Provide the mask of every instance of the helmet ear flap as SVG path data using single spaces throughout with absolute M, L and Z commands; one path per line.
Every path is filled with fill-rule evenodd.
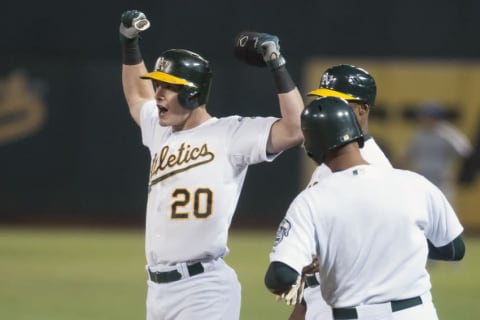
M 199 95 L 200 93 L 197 88 L 190 87 L 188 86 L 184 86 L 180 92 L 179 91 L 178 98 L 179 102 L 184 108 L 192 110 L 193 109 L 197 108 L 199 105 Z
M 319 164 L 323 163 L 323 159 L 324 155 L 323 153 L 315 154 L 309 151 L 306 151 L 308 157 L 312 159 L 314 161 Z

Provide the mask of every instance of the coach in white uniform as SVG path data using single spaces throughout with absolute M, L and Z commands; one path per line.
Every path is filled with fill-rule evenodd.
M 173 49 L 163 52 L 157 61 L 153 72 L 147 73 L 138 44 L 138 32 L 147 28 L 149 23 L 144 14 L 134 9 L 122 14 L 120 29 L 123 53 L 122 81 L 124 91 L 131 115 L 141 129 L 143 143 L 150 150 L 151 161 L 146 222 L 146 254 L 148 277 L 147 320 L 239 319 L 241 295 L 240 286 L 235 272 L 222 259 L 228 254 L 227 241 L 229 228 L 249 165 L 265 161 L 271 161 L 281 152 L 302 142 L 303 138 L 300 126 L 300 115 L 304 106 L 301 96 L 285 68 L 285 59 L 280 55 L 278 37 L 262 33 L 244 33 L 241 39 L 255 46 L 240 49 L 237 53 L 241 55 L 248 49 L 268 66 L 275 79 L 282 118 L 268 117 L 247 117 L 233 116 L 222 118 L 212 117 L 206 110 L 212 75 L 209 62 L 196 53 L 182 49 Z
M 430 293 L 431 285 L 426 266 L 427 257 L 446 260 L 461 260 L 465 251 L 462 235 L 463 228 L 450 204 L 439 189 L 422 176 L 413 172 L 371 165 L 362 158 L 359 148 L 363 146 L 364 138 L 353 111 L 345 100 L 333 96 L 312 101 L 302 113 L 302 128 L 305 139 L 305 148 L 309 156 L 318 163 L 325 163 L 331 170 L 333 174 L 300 193 L 291 204 L 278 230 L 265 279 L 266 286 L 277 295 L 286 292 L 299 283 L 303 267 L 309 263 L 313 254 L 319 256 L 320 288 L 323 298 L 331 306 L 334 319 L 355 319 L 438 320 Z
M 316 97 L 322 97 L 331 96 L 343 98 L 348 101 L 355 114 L 364 135 L 364 147 L 360 149 L 362 157 L 369 163 L 389 167 L 393 167 L 372 136 L 368 135 L 368 122 L 371 109 L 375 104 L 377 87 L 375 80 L 372 75 L 362 68 L 347 64 L 340 64 L 329 67 L 322 75 L 318 88 L 308 93 L 308 95 Z M 306 277 L 303 302 L 295 305 L 289 320 L 314 320 L 318 319 L 327 320 L 333 319 L 331 309 L 321 295 L 320 290 L 317 288 L 319 284 L 318 273 L 314 273 Z M 323 179 L 329 176 L 332 172 L 329 167 L 322 163 L 315 168 L 307 187 L 311 187 Z M 311 267 L 312 271 L 316 268 Z

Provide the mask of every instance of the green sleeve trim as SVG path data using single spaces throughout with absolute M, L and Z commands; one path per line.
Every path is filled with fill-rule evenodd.
M 434 260 L 457 261 L 463 259 L 465 252 L 465 245 L 461 235 L 460 235 L 447 245 L 440 247 L 436 247 L 427 239 L 429 251 L 428 257 Z
M 274 261 L 270 265 L 265 276 L 265 286 L 271 290 L 279 290 L 284 289 L 289 287 L 296 282 L 299 274 L 293 269 L 287 265 L 281 262 Z

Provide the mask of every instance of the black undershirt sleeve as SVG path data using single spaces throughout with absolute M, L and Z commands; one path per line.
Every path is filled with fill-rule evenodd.
M 299 273 L 287 265 L 281 262 L 274 261 L 270 265 L 266 273 L 264 282 L 267 288 L 273 291 L 276 290 L 281 290 L 289 287 L 296 282 Z
M 465 245 L 461 235 L 460 235 L 447 245 L 440 247 L 436 247 L 427 239 L 429 251 L 428 257 L 433 260 L 457 261 L 463 259 L 465 252 Z

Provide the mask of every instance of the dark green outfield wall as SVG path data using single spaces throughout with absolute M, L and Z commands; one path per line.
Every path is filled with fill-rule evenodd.
M 159 52 L 169 48 L 189 48 L 210 59 L 214 69 L 214 80 L 209 109 L 216 116 L 233 114 L 248 115 L 279 115 L 273 83 L 267 71 L 244 66 L 233 59 L 232 40 L 239 31 L 247 29 L 278 34 L 292 75 L 304 94 L 310 88 L 303 88 L 303 61 L 313 56 L 373 57 L 379 59 L 391 57 L 420 58 L 450 58 L 460 60 L 474 60 L 480 58 L 480 23 L 478 17 L 480 3 L 473 1 L 404 1 L 393 4 L 383 1 L 252 1 L 117 1 L 113 2 L 85 1 L 78 2 L 62 1 L 26 2 L 10 1 L 2 6 L 0 53 L 0 223 L 16 221 L 63 221 L 88 222 L 97 219 L 107 223 L 122 222 L 142 224 L 144 220 L 148 158 L 147 151 L 141 145 L 139 131 L 129 116 L 121 89 L 121 70 L 118 37 L 119 16 L 124 9 L 137 8 L 145 11 L 152 22 L 152 27 L 143 38 L 144 58 L 150 68 Z M 300 165 L 301 148 L 296 148 L 285 153 L 272 165 L 260 164 L 250 169 L 234 222 L 260 224 L 278 222 L 291 200 L 302 187 Z

